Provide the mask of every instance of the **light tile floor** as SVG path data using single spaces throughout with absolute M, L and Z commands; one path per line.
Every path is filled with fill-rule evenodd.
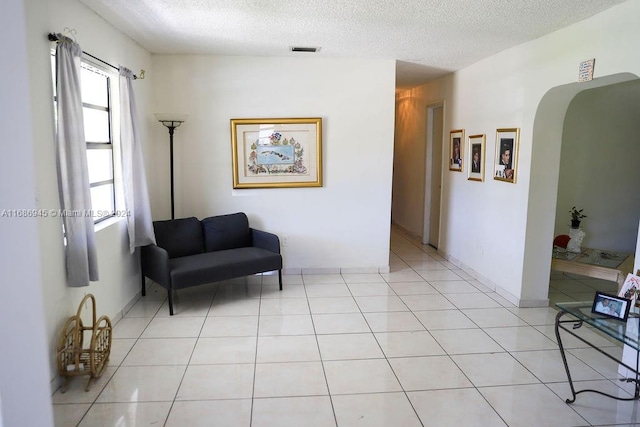
M 68 393 L 56 392 L 53 397 L 56 426 L 357 426 L 619 426 L 640 425 L 640 403 L 621 402 L 588 393 L 579 395 L 575 404 L 566 405 L 569 389 L 553 330 L 556 311 L 551 307 L 519 309 L 439 256 L 433 248 L 425 247 L 396 230 L 392 231 L 389 274 L 284 275 L 284 291 L 278 291 L 277 276 L 265 275 L 187 289 L 178 293 L 174 317 L 169 317 L 165 291 L 155 284 L 115 326 L 110 366 L 89 392 L 84 392 L 84 379 L 72 379 Z M 593 387 L 628 397 L 617 377 L 617 365 L 575 339 L 567 340 L 568 358 L 577 387 Z M 614 292 L 617 284 L 553 272 L 550 279 L 550 302 L 591 299 L 595 290 Z M 581 331 L 612 354 L 620 355 L 622 348 L 586 327 Z

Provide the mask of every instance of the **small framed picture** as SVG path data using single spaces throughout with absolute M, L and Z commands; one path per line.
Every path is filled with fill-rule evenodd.
M 596 292 L 591 312 L 615 319 L 623 321 L 627 320 L 632 302 L 628 299 L 618 297 L 600 292 Z
M 464 130 L 460 129 L 458 130 L 452 130 L 450 133 L 450 149 L 449 170 L 461 172 L 463 169 L 463 152 Z
M 494 179 L 511 183 L 516 183 L 519 136 L 519 128 L 503 128 L 496 131 L 496 144 L 494 168 Z
M 640 276 L 629 273 L 626 278 L 618 294 L 619 297 L 631 300 L 635 305 L 639 292 L 640 294 Z
M 468 138 L 469 142 L 468 143 L 468 180 L 477 181 L 484 181 L 484 164 L 485 142 L 485 134 L 479 134 L 477 135 L 470 135 Z

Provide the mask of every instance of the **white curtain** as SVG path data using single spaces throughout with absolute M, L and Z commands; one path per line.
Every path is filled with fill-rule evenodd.
M 60 36 L 56 51 L 57 133 L 56 141 L 59 190 L 62 208 L 65 212 L 63 221 L 66 237 L 66 267 L 68 284 L 73 287 L 88 286 L 90 281 L 98 281 L 98 268 L 93 218 L 90 213 L 92 207 L 87 165 L 80 78 L 80 70 L 82 50 L 79 45 L 68 38 Z
M 156 243 L 153 228 L 140 140 L 136 106 L 132 83 L 133 73 L 129 70 L 121 66 L 119 79 L 120 99 L 120 109 L 121 145 L 125 207 L 128 212 L 128 229 L 130 250 L 133 254 L 136 247 L 144 246 Z

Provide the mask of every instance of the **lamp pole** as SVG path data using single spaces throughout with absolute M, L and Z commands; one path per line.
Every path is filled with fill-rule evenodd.
M 169 129 L 170 151 L 170 173 L 171 195 L 171 219 L 175 219 L 174 187 L 174 159 L 173 140 L 175 129 L 186 121 L 187 115 L 185 114 L 176 114 L 156 113 L 155 115 L 159 122 Z
M 172 125 L 173 126 L 167 126 L 169 130 L 170 142 L 170 171 L 171 193 L 171 220 L 175 219 L 174 189 L 174 164 L 173 143 L 174 130 L 177 127 Z

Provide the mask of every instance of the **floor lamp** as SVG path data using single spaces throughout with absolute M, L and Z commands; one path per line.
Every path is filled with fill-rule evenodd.
M 170 168 L 171 190 L 171 219 L 175 219 L 174 208 L 174 171 L 173 148 L 173 137 L 175 129 L 185 122 L 188 116 L 187 114 L 169 113 L 155 113 L 156 119 L 166 127 L 169 129 L 170 149 Z

